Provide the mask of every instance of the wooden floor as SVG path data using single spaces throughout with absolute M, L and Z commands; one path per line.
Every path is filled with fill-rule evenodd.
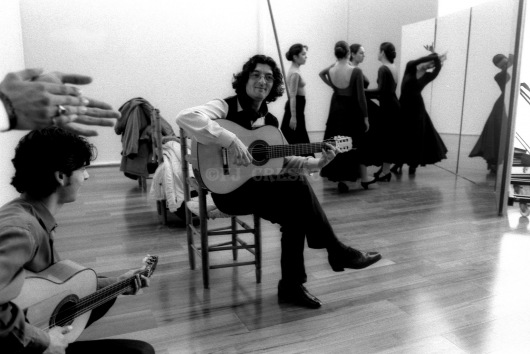
M 159 255 L 160 261 L 149 288 L 139 295 L 120 298 L 109 314 L 84 332 L 82 338 L 134 338 L 150 341 L 159 353 L 523 353 L 528 353 L 530 346 L 530 237 L 527 218 L 521 217 L 518 206 L 510 207 L 507 217 L 497 217 L 491 180 L 485 176 L 483 183 L 472 183 L 435 166 L 419 168 L 415 179 L 406 175 L 366 191 L 357 187 L 347 194 L 338 194 L 335 184 L 313 177 L 312 183 L 339 237 L 347 244 L 365 250 L 379 250 L 385 258 L 368 269 L 335 273 L 328 267 L 326 251 L 305 249 L 308 278 L 307 288 L 325 303 L 318 311 L 277 304 L 280 234 L 276 225 L 263 222 L 263 281 L 256 285 L 253 267 L 228 268 L 211 271 L 211 290 L 203 290 L 200 270 L 189 270 L 185 231 L 173 216 L 168 226 L 161 225 L 154 203 L 136 182 L 126 178 L 114 167 L 94 168 L 89 170 L 91 176 L 82 189 L 77 202 L 64 207 L 58 215 L 57 244 L 62 258 L 71 259 L 105 274 L 116 275 L 138 266 L 145 254 Z

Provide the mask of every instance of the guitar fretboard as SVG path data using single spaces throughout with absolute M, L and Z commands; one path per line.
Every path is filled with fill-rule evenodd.
M 62 326 L 66 325 L 70 321 L 79 316 L 124 293 L 134 288 L 134 282 L 136 281 L 136 277 L 141 275 L 148 276 L 150 271 L 148 270 L 144 270 L 136 275 L 96 291 L 96 292 L 83 298 L 72 307 L 63 311 L 64 315 L 61 320 L 55 323 L 55 325 Z
M 276 158 L 288 156 L 296 156 L 303 155 L 320 152 L 325 148 L 325 143 L 321 142 L 316 143 L 309 143 L 286 145 L 274 145 L 266 147 L 266 154 L 268 158 Z M 335 145 L 335 142 L 326 142 L 331 145 Z

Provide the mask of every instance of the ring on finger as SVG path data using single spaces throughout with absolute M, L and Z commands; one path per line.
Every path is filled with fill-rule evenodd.
M 57 105 L 57 113 L 56 117 L 57 116 L 65 115 L 67 113 L 67 109 L 63 106 L 61 105 Z

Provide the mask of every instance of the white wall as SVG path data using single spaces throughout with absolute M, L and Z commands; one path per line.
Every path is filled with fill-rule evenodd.
M 0 2 L 0 22 L 2 26 L 0 33 L 0 80 L 3 79 L 6 73 L 24 68 L 24 60 L 22 42 L 22 33 L 19 6 L 19 0 L 4 0 Z M 25 132 L 16 131 L 14 132 L 10 132 L 0 133 L 0 205 L 1 205 L 18 195 L 15 189 L 9 184 L 14 171 L 11 160 L 14 155 L 14 149 L 18 141 Z M 6 114 L 3 110 L 0 114 Z M 0 110 L 4 109 L 1 106 Z
M 438 12 L 438 16 L 444 16 L 449 14 L 455 12 L 473 7 L 483 3 L 490 2 L 496 0 L 439 0 Z
M 150 101 L 175 128 L 174 118 L 180 110 L 206 101 L 219 96 L 223 97 L 234 93 L 230 85 L 232 74 L 240 68 L 243 61 L 256 52 L 259 45 L 257 0 L 230 0 L 226 1 L 208 0 L 185 1 L 161 0 L 54 0 L 41 1 L 21 0 L 21 9 L 26 65 L 44 67 L 48 70 L 60 70 L 86 74 L 94 76 L 94 82 L 84 89 L 85 95 L 103 99 L 118 109 L 124 102 L 135 97 L 142 97 Z M 98 137 L 89 139 L 98 147 L 98 158 L 95 163 L 120 161 L 121 147 L 120 138 L 112 129 L 100 128 Z
M 232 74 L 238 71 L 245 60 L 254 53 L 261 51 L 278 59 L 266 0 L 200 0 L 191 2 L 182 0 L 49 0 L 45 1 L 21 0 L 22 23 L 27 66 L 42 66 L 49 70 L 64 70 L 92 75 L 95 81 L 84 89 L 87 95 L 105 99 L 116 108 L 132 97 L 142 96 L 159 108 L 162 114 L 175 128 L 174 118 L 181 109 L 233 93 L 230 83 Z M 301 42 L 309 46 L 309 61 L 302 71 L 307 82 L 307 126 L 310 131 L 322 133 L 327 117 L 331 92 L 318 78 L 318 71 L 334 62 L 333 45 L 338 40 L 361 41 L 370 54 L 364 67 L 374 85 L 379 64 L 376 59 L 376 52 L 380 42 L 390 40 L 400 45 L 400 25 L 436 16 L 437 0 L 370 1 L 352 0 L 288 0 L 274 1 L 270 3 L 273 9 L 283 55 L 292 43 Z M 99 137 L 92 139 L 99 151 L 97 163 L 120 161 L 120 138 L 110 130 L 101 128 Z M 285 98 L 270 106 L 272 113 L 282 118 Z

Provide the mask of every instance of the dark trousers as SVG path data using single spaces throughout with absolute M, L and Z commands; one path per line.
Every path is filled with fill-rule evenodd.
M 119 353 L 134 354 L 154 354 L 155 352 L 153 347 L 149 344 L 143 341 L 124 339 L 105 339 L 103 340 L 81 341 L 77 341 L 69 345 L 66 350 L 66 354 L 115 354 Z M 114 299 L 94 309 L 90 315 L 87 327 L 97 320 L 104 316 L 117 299 Z
M 281 226 L 282 237 L 281 241 L 282 249 L 281 258 L 282 280 L 289 282 L 302 284 L 308 279 L 305 272 L 303 252 L 306 238 L 309 247 L 317 249 L 326 248 L 330 250 L 342 247 L 333 230 L 306 176 L 299 176 L 283 175 L 281 176 L 272 176 L 256 177 L 229 194 L 212 194 L 216 206 L 223 212 L 234 215 L 255 214 Z

